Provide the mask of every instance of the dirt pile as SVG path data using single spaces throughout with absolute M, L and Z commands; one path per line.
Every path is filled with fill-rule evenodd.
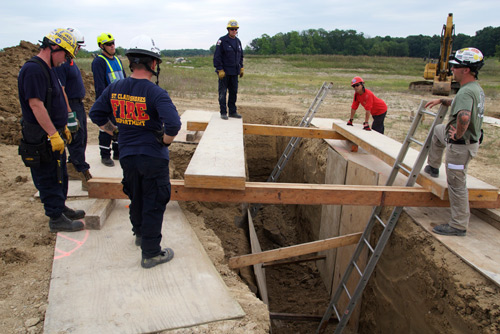
M 26 41 L 21 41 L 19 45 L 15 47 L 5 48 L 0 54 L 0 65 L 3 69 L 0 74 L 0 143 L 9 144 L 18 144 L 21 135 L 20 130 L 21 130 L 20 121 L 22 115 L 18 97 L 18 85 L 17 78 L 20 70 L 24 63 L 39 52 L 39 46 Z M 84 100 L 85 107 L 88 112 L 95 98 L 95 93 L 92 74 L 88 74 L 82 71 L 82 76 L 86 91 L 86 96 Z

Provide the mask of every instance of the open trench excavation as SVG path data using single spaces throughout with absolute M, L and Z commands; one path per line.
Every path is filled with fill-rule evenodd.
M 364 292 L 357 333 L 500 333 L 500 311 L 497 286 L 455 256 L 404 213 L 403 213 L 393 234 Z M 265 267 L 270 313 L 322 316 L 327 308 L 330 297 L 316 265 L 316 260 Z M 254 219 L 255 228 L 263 251 L 318 240 L 321 218 L 322 206 L 312 205 L 264 205 Z M 223 246 L 226 261 L 231 257 L 250 253 L 250 245 L 244 230 L 235 226 L 235 219 L 242 215 L 245 206 L 241 204 L 203 202 L 185 202 L 180 204 L 185 210 L 203 218 L 206 227 L 214 231 Z M 325 183 L 325 169 L 328 146 L 322 139 L 303 139 L 281 174 L 278 182 L 320 184 Z M 266 181 L 290 139 L 285 137 L 245 135 L 245 150 L 249 181 L 262 182 Z M 301 117 L 289 116 L 284 110 L 244 106 L 239 108 L 246 123 L 296 126 L 300 123 Z M 272 333 L 314 333 L 318 327 L 320 321 L 289 320 L 276 319 L 271 316 Z M 172 146 L 171 159 L 173 178 L 183 178 L 183 174 L 197 146 L 188 144 L 177 144 Z M 253 292 L 259 296 L 251 267 L 239 269 L 239 274 Z M 351 324 L 345 329 L 345 333 L 357 332 Z M 327 332 L 334 332 L 334 323 L 327 326 Z

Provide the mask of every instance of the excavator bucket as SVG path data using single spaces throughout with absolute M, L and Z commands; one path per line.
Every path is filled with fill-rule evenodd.
M 434 80 L 432 87 L 432 94 L 434 95 L 438 95 L 449 96 L 451 92 L 451 77 L 449 77 L 444 81 Z

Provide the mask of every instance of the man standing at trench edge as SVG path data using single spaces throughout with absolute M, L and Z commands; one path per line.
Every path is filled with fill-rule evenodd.
M 216 44 L 213 61 L 214 66 L 218 75 L 218 92 L 221 118 L 227 121 L 228 117 L 227 109 L 229 109 L 229 117 L 236 118 L 241 118 L 241 115 L 237 113 L 236 100 L 237 102 L 238 80 L 238 75 L 240 78 L 244 76 L 243 59 L 243 51 L 241 41 L 236 37 L 239 27 L 237 20 L 230 20 L 227 25 L 228 34 L 219 38 Z M 229 94 L 226 107 L 226 95 L 229 90 Z

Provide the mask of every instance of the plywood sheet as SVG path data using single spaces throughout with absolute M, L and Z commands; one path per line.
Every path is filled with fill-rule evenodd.
M 357 144 L 386 163 L 392 166 L 401 148 L 402 144 L 394 140 L 375 131 L 365 131 L 359 123 L 352 126 L 347 126 L 344 120 L 332 119 L 314 119 L 313 124 L 318 124 L 322 127 L 328 127 L 328 125 L 345 137 L 349 140 Z M 468 174 L 467 180 L 467 184 L 469 191 L 469 196 L 470 200 L 483 201 L 492 201 L 498 199 L 498 188 L 488 184 Z M 433 178 L 422 172 L 417 179 L 417 183 L 429 190 L 442 199 L 448 199 L 445 167 L 443 164 L 440 169 L 440 174 L 439 178 Z M 403 162 L 406 167 L 411 169 L 418 156 L 418 151 L 414 149 L 410 148 Z M 410 124 L 407 125 L 409 130 Z
M 493 226 L 482 220 L 475 215 L 471 215 L 466 237 L 444 236 L 432 232 L 433 227 L 448 222 L 450 218 L 450 208 L 405 208 L 404 210 L 420 225 L 425 229 L 429 231 L 432 236 L 443 243 L 449 249 L 482 274 L 490 279 L 500 287 L 500 231 Z
M 244 313 L 240 306 L 232 297 L 185 218 L 176 201 L 169 203 L 164 217 L 162 246 L 171 247 L 175 252 L 175 257 L 171 262 L 149 269 L 140 268 L 141 249 L 135 245 L 128 216 L 127 200 L 118 200 L 116 206 L 102 230 L 96 231 L 89 230 L 73 233 L 58 233 L 49 294 L 49 302 L 45 320 L 45 333 L 147 333 L 176 328 L 187 327 L 220 320 L 242 317 Z
M 218 114 L 214 114 L 211 119 L 203 136 L 184 174 L 185 183 L 185 187 L 219 189 L 227 189 L 244 190 L 246 178 L 242 119 L 229 118 L 228 120 L 222 120 Z

